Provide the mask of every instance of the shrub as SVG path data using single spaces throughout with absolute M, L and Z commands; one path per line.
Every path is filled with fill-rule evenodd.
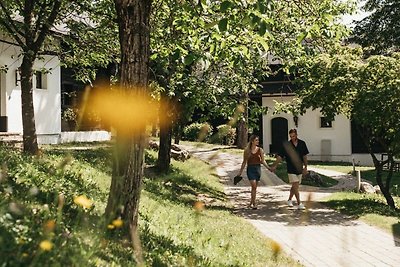
M 236 137 L 236 129 L 231 127 L 230 125 L 224 124 L 222 125 L 217 126 L 217 133 L 213 135 L 211 139 L 212 141 L 212 143 L 218 144 L 229 145 L 233 145 L 235 141 Z
M 206 142 L 210 139 L 212 132 L 212 127 L 210 124 L 206 123 L 192 123 L 184 128 L 183 133 L 183 138 L 184 140 L 193 141 L 206 141 Z

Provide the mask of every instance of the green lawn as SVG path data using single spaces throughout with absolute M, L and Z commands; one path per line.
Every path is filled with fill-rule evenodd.
M 102 216 L 107 201 L 111 170 L 110 145 L 97 144 L 92 148 L 88 145 L 79 144 L 79 150 L 75 150 L 73 145 L 50 147 L 45 147 L 43 155 L 39 158 L 27 157 L 3 147 L 0 148 L 0 160 L 7 163 L 2 172 L 7 172 L 7 179 L 0 183 L 0 193 L 4 196 L 0 201 L 0 262 L 2 266 L 51 266 L 55 265 L 76 266 L 135 266 L 135 258 L 130 244 L 119 233 L 115 225 L 109 225 L 107 230 Z M 159 176 L 150 168 L 146 168 L 140 207 L 140 235 L 144 261 L 147 266 L 298 266 L 297 262 L 283 254 L 279 245 L 261 235 L 251 224 L 232 214 L 231 207 L 227 204 L 222 186 L 213 170 L 208 165 L 192 158 L 184 163 L 173 161 L 171 174 Z M 146 157 L 147 164 L 155 164 L 156 152 L 147 152 Z M 85 196 L 84 202 L 77 202 L 77 196 Z

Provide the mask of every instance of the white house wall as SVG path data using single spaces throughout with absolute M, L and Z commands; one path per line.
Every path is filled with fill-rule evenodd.
M 274 114 L 275 99 L 280 102 L 287 102 L 293 99 L 293 96 L 281 96 L 277 97 L 263 96 L 262 105 L 268 107 L 268 114 L 263 116 L 263 144 L 265 152 L 269 152 L 269 146 L 271 143 L 271 121 L 273 118 L 280 117 L 286 118 L 288 122 L 288 129 L 296 128 L 298 132 L 299 138 L 306 142 L 310 152 L 309 159 L 314 160 L 339 161 L 352 162 L 351 145 L 351 125 L 349 120 L 342 115 L 336 116 L 332 124 L 332 128 L 320 128 L 320 118 L 322 115 L 319 110 L 308 110 L 303 116 L 299 116 L 298 121 L 298 126 L 296 127 L 293 119 L 293 115 L 284 113 Z M 331 146 L 330 145 L 331 155 L 326 155 L 321 152 L 323 140 L 330 140 Z
M 39 144 L 44 137 L 47 140 L 52 139 L 54 143 L 60 135 L 61 131 L 61 101 L 60 70 L 60 60 L 55 56 L 43 56 L 40 60 L 36 60 L 34 66 L 34 70 L 46 69 L 51 72 L 44 74 L 43 83 L 45 88 L 37 89 L 35 76 L 33 79 L 33 97 L 35 116 L 36 128 Z M 8 69 L 6 73 L 2 73 L 1 78 L 1 116 L 8 116 L 8 132 L 15 133 L 22 133 L 21 91 L 20 87 L 20 83 L 15 80 L 16 71 L 20 66 L 22 61 L 21 54 L 19 47 L 0 42 L 0 65 L 6 65 Z

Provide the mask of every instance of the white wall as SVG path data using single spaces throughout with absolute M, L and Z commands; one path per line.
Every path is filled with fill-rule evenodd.
M 351 162 L 352 158 L 351 149 L 351 128 L 350 121 L 342 115 L 336 116 L 332 124 L 332 128 L 320 128 L 320 118 L 322 115 L 319 110 L 308 110 L 303 116 L 299 116 L 298 123 L 298 127 L 295 126 L 292 115 L 283 113 L 273 115 L 275 103 L 274 100 L 281 102 L 286 102 L 292 100 L 294 96 L 288 96 L 274 97 L 264 96 L 262 100 L 263 106 L 268 106 L 268 114 L 263 116 L 263 144 L 265 152 L 269 152 L 269 144 L 271 144 L 271 119 L 278 117 L 282 117 L 288 119 L 288 129 L 295 128 L 297 129 L 299 138 L 306 142 L 309 150 L 310 151 L 309 158 L 313 160 L 321 160 L 326 159 L 326 156 L 321 154 L 321 140 L 331 140 L 331 154 L 330 161 L 342 161 Z
M 50 72 L 44 76 L 43 82 L 46 88 L 40 89 L 36 89 L 36 81 L 35 77 L 33 78 L 34 84 L 33 98 L 35 115 L 36 129 L 38 135 L 42 134 L 49 135 L 59 135 L 61 132 L 61 106 L 60 63 L 59 59 L 55 56 L 45 56 L 41 59 L 36 61 L 33 68 L 37 70 L 44 68 Z M 7 65 L 8 69 L 7 73 L 2 73 L 1 90 L 1 116 L 8 116 L 8 132 L 17 133 L 22 133 L 21 91 L 19 81 L 16 86 L 15 80 L 16 70 L 20 67 L 22 60 L 19 47 L 0 42 L 0 65 Z

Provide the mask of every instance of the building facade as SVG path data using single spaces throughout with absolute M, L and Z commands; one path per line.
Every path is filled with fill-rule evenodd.
M 34 68 L 35 73 L 33 79 L 33 98 L 36 130 L 39 143 L 58 143 L 61 131 L 61 90 L 60 81 L 61 77 L 60 70 L 60 61 L 57 56 L 51 55 L 44 55 L 35 61 Z M 4 34 L 0 34 L 0 126 L 0 132 L 14 134 L 22 134 L 23 129 L 22 124 L 21 97 L 21 88 L 19 68 L 22 62 L 22 52 L 20 47 Z

